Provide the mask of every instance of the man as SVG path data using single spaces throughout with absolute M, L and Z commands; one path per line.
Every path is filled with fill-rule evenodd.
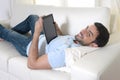
M 28 56 L 28 67 L 32 69 L 48 69 L 60 67 L 65 66 L 65 49 L 67 48 L 74 47 L 78 47 L 82 45 L 86 46 L 97 47 L 102 47 L 106 45 L 109 39 L 109 33 L 107 29 L 105 28 L 103 24 L 97 22 L 91 25 L 89 25 L 84 29 L 77 34 L 78 35 L 73 36 L 67 35 L 65 36 L 59 36 L 51 41 L 49 44 L 46 44 L 46 41 L 43 32 L 42 33 L 43 27 L 43 22 L 42 17 L 40 17 L 36 15 L 29 15 L 28 18 L 10 30 L 5 28 L 1 25 L 0 26 L 0 38 L 1 38 L 8 41 L 12 43 L 21 54 L 21 55 L 26 56 Z M 58 27 L 56 23 L 55 22 L 55 26 L 57 30 L 57 33 L 60 35 L 62 34 L 62 33 Z M 25 34 L 29 32 L 31 29 L 31 35 L 27 37 L 27 36 L 21 34 Z M 40 52 L 40 57 L 39 55 Z

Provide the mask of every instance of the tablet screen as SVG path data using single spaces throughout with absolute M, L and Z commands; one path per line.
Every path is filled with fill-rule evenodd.
M 46 39 L 48 44 L 49 44 L 50 41 L 57 37 L 56 29 L 54 23 L 53 15 L 51 13 L 50 15 L 44 16 L 43 19 L 43 27 Z

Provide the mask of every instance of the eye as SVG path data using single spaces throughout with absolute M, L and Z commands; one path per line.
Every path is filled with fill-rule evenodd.
M 89 30 L 89 26 L 87 26 L 86 29 L 88 33 L 89 38 L 91 35 Z
M 91 39 L 94 35 L 92 31 L 90 30 L 88 30 L 89 37 L 91 37 Z
M 91 34 L 89 30 L 88 32 L 88 36 L 91 37 Z
M 88 33 L 88 36 L 91 37 L 93 36 L 93 34 L 91 30 L 90 31 L 89 26 L 87 26 L 86 29 Z

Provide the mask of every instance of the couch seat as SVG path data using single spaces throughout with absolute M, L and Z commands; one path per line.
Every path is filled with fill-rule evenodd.
M 27 67 L 27 58 L 22 56 L 18 56 L 20 57 L 15 57 L 9 60 L 9 73 L 10 73 L 18 78 L 22 80 L 40 80 L 38 79 L 45 80 L 57 80 L 55 79 L 60 80 L 70 80 L 70 74 L 68 73 L 55 70 L 32 70 Z
M 7 71 L 8 67 L 8 63 L 9 59 L 10 59 L 16 56 L 20 56 L 20 55 L 16 49 L 14 48 L 12 44 L 6 41 L 0 41 L 0 70 L 7 72 L 8 70 Z

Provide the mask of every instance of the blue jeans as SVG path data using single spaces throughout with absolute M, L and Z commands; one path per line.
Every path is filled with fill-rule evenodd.
M 7 41 L 12 43 L 20 53 L 21 55 L 26 56 L 28 56 L 26 54 L 26 50 L 27 46 L 32 39 L 34 32 L 35 23 L 39 18 L 39 16 L 35 15 L 31 15 L 29 16 L 22 22 L 17 25 L 11 29 L 8 29 L 4 28 L 1 24 L 0 27 L 0 38 L 1 38 Z M 31 35 L 29 36 L 23 35 L 29 32 L 30 31 L 31 31 Z

